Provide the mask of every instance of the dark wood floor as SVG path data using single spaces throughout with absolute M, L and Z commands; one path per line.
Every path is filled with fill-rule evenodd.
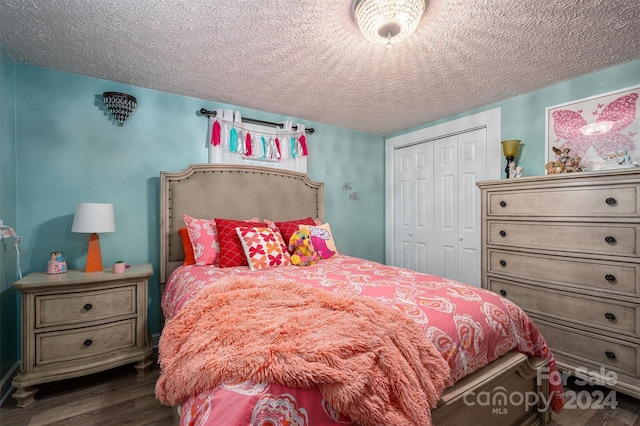
M 137 381 L 135 369 L 131 366 L 123 367 L 81 378 L 41 385 L 34 404 L 24 409 L 16 408 L 13 399 L 9 398 L 0 409 L 0 426 L 53 425 L 78 426 L 94 425 L 99 426 L 146 425 L 167 426 L 172 425 L 172 409 L 162 405 L 154 398 L 154 385 L 160 371 L 156 366 L 151 374 L 142 381 Z M 618 404 L 615 409 L 567 409 L 558 415 L 554 414 L 550 426 L 630 426 L 640 426 L 640 401 L 616 392 L 615 400 Z M 590 394 L 599 389 L 609 392 L 605 388 L 579 387 L 570 382 L 566 389 L 577 392 L 585 391 Z M 584 405 L 584 397 L 581 402 L 573 405 Z
M 154 386 L 160 370 L 156 365 L 151 374 L 137 382 L 137 372 L 131 364 L 104 372 L 80 378 L 39 385 L 35 403 L 26 408 L 16 408 L 14 398 L 8 398 L 0 409 L 0 425 L 5 426 L 39 425 L 95 426 L 146 425 L 169 426 L 173 425 L 171 408 L 162 405 L 154 396 Z

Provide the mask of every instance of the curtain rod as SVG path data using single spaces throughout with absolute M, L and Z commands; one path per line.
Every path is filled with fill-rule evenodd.
M 282 128 L 284 127 L 282 123 L 278 123 L 265 121 L 257 119 L 248 118 L 243 116 L 242 119 L 243 122 L 258 124 L 276 127 Z M 200 113 L 204 116 L 210 117 L 211 116 L 215 117 L 218 113 L 215 111 L 210 111 L 204 108 L 200 108 Z M 314 134 L 314 128 L 306 128 L 304 133 Z M 293 124 L 292 129 L 297 131 L 297 126 Z

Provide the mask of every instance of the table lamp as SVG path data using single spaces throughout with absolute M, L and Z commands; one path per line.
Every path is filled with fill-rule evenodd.
M 505 170 L 506 178 L 509 178 L 509 164 L 514 160 L 517 155 L 520 142 L 520 140 L 506 140 L 501 142 L 502 146 L 503 153 L 506 159 L 507 163 Z
M 99 203 L 78 203 L 76 209 L 71 231 L 77 233 L 90 233 L 86 266 L 85 272 L 97 272 L 103 270 L 100 246 L 98 233 L 110 232 L 114 232 L 116 229 L 113 204 Z

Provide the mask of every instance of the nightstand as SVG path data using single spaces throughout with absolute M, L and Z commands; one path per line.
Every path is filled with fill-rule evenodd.
M 102 272 L 70 271 L 60 274 L 33 273 L 12 284 L 22 295 L 21 313 L 22 317 L 22 370 L 11 383 L 18 390 L 12 395 L 19 407 L 25 407 L 34 402 L 34 396 L 38 390 L 34 385 L 87 375 L 133 362 L 140 378 L 146 376 L 152 367 L 152 349 L 150 335 L 147 328 L 147 307 L 148 281 L 153 272 L 151 264 L 128 267 L 125 273 L 115 274 L 109 269 Z

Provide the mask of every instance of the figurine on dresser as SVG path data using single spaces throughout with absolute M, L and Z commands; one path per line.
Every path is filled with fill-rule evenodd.
M 568 148 L 560 149 L 556 147 L 552 147 L 553 152 L 555 153 L 557 157 L 556 161 L 550 161 L 545 164 L 545 169 L 548 174 L 556 174 L 576 172 L 582 172 L 580 165 L 581 158 L 577 156 L 569 156 L 570 149 Z

